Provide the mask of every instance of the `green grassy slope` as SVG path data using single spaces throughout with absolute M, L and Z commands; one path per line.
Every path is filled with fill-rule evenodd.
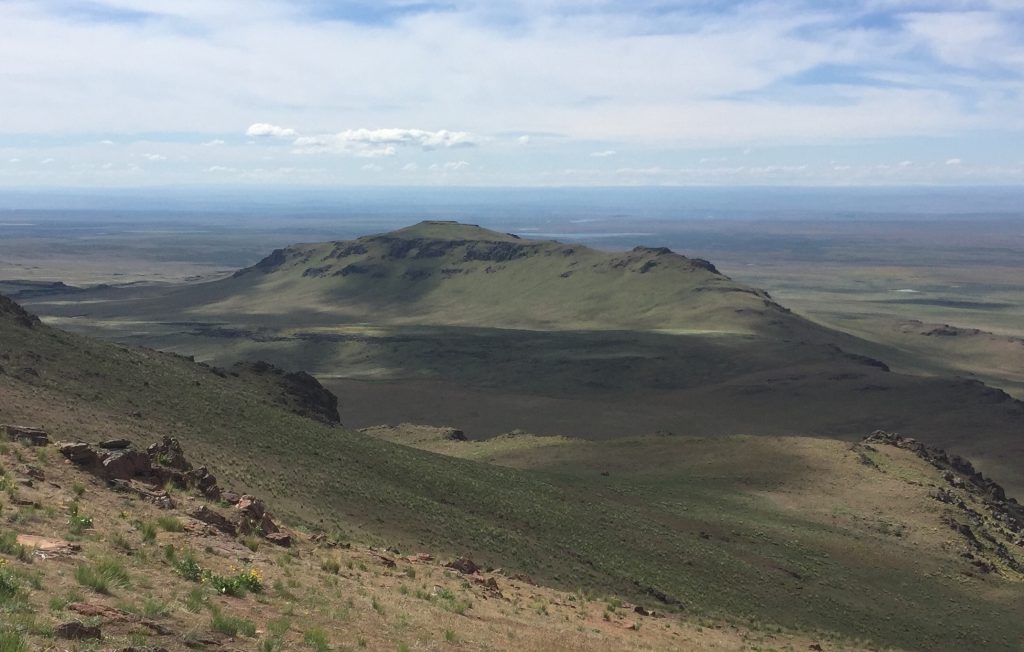
M 251 491 L 269 499 L 286 518 L 326 529 L 338 528 L 355 537 L 441 551 L 470 552 L 477 558 L 565 588 L 617 592 L 651 601 L 650 590 L 678 597 L 689 611 L 791 627 L 829 631 L 911 649 L 962 650 L 966 641 L 984 641 L 986 649 L 1013 649 L 1024 634 L 1019 618 L 1020 585 L 1000 577 L 967 577 L 953 552 L 896 537 L 870 519 L 874 505 L 852 507 L 854 515 L 835 522 L 779 501 L 777 494 L 815 492 L 836 482 L 876 488 L 891 506 L 907 498 L 905 520 L 938 508 L 911 484 L 886 484 L 865 469 L 843 443 L 829 443 L 812 455 L 784 441 L 732 440 L 703 450 L 717 462 L 711 472 L 690 474 L 670 465 L 633 476 L 602 475 L 589 465 L 535 470 L 501 467 L 424 452 L 309 420 L 280 408 L 268 394 L 264 384 L 216 372 L 179 356 L 107 344 L 26 321 L 5 303 L 0 315 L 0 420 L 46 426 L 58 438 L 96 439 L 123 435 L 142 444 L 164 434 L 179 438 L 195 459 L 207 463 L 225 487 Z M 659 460 L 685 459 L 697 444 L 656 451 Z
M 397 231 L 350 241 L 295 245 L 276 251 L 256 265 L 224 280 L 186 289 L 168 299 L 195 319 L 254 319 L 271 326 L 372 322 L 376 325 L 468 325 L 488 327 L 546 329 L 658 329 L 747 333 L 800 322 L 762 292 L 733 282 L 704 261 L 690 259 L 663 249 L 638 248 L 626 253 L 600 252 L 583 246 L 521 239 L 467 224 L 426 222 Z

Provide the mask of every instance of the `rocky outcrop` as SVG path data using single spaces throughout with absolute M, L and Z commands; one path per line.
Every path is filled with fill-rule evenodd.
M 249 374 L 262 376 L 272 379 L 281 391 L 278 401 L 294 412 L 328 424 L 340 424 L 340 417 L 338 411 L 338 398 L 324 387 L 312 376 L 304 371 L 288 372 L 264 361 L 237 363 L 232 370 L 235 374 Z
M 466 557 L 460 557 L 446 564 L 445 567 L 452 569 L 464 574 L 471 575 L 481 570 L 481 567 L 479 566 L 470 559 Z
M 975 568 L 984 573 L 999 572 L 1000 567 L 1024 575 L 1024 508 L 1016 499 L 1007 496 L 1003 487 L 977 470 L 969 460 L 935 447 L 930 447 L 915 439 L 884 431 L 875 431 L 853 448 L 861 454 L 878 450 L 873 446 L 884 445 L 909 451 L 941 472 L 940 476 L 946 485 L 935 488 L 929 494 L 933 499 L 950 506 L 954 511 L 943 515 L 942 522 L 959 536 L 966 547 L 962 555 Z
M 241 516 L 238 525 L 238 530 L 244 534 L 256 534 L 263 536 L 278 533 L 280 530 L 268 512 L 262 500 L 249 495 L 243 495 L 235 506 Z
M 0 318 L 7 318 L 17 325 L 25 328 L 32 329 L 41 324 L 40 319 L 27 311 L 14 301 L 0 294 Z
M 45 446 L 49 444 L 50 440 L 47 432 L 39 428 L 8 424 L 2 424 L 0 428 L 2 430 L 13 440 L 35 446 Z
M 230 536 L 235 536 L 238 531 L 237 524 L 218 511 L 212 509 L 205 505 L 201 506 L 190 512 L 189 516 L 209 525 L 221 532 Z
M 169 483 L 183 489 L 194 488 L 210 499 L 219 499 L 220 491 L 215 478 L 205 467 L 194 469 L 185 456 L 177 439 L 166 437 L 160 442 L 153 444 L 145 452 L 132 449 L 128 440 L 108 440 L 96 448 L 84 442 L 69 442 L 59 444 L 59 450 L 68 460 L 87 471 L 110 482 L 120 482 L 119 489 L 129 489 L 131 480 L 150 484 L 154 490 Z

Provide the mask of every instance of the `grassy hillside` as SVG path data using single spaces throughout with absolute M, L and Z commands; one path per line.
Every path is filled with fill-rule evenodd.
M 126 287 L 37 297 L 32 305 L 54 324 L 124 342 L 179 352 L 221 366 L 256 358 L 312 373 L 340 395 L 351 424 L 362 426 L 384 422 L 454 423 L 481 438 L 519 427 L 538 433 L 598 438 L 666 431 L 691 435 L 816 435 L 855 439 L 876 428 L 898 430 L 981 460 L 1002 483 L 1024 491 L 1024 405 L 975 381 L 889 373 L 883 363 L 847 354 L 857 351 L 917 372 L 905 352 L 829 330 L 791 313 L 764 294 L 717 273 L 711 264 L 649 247 L 616 254 L 549 241 L 533 241 L 457 223 L 425 222 L 399 231 L 347 241 L 296 245 L 275 251 L 261 262 L 220 281 L 175 287 Z
M 684 647 L 717 650 L 785 648 L 804 649 L 819 639 L 811 633 L 777 631 L 676 614 L 639 614 L 623 599 L 581 591 L 561 592 L 493 571 L 467 575 L 443 566 L 450 558 L 419 554 L 405 556 L 357 545 L 351 546 L 292 532 L 290 546 L 281 548 L 255 535 L 236 537 L 194 517 L 198 508 L 230 518 L 237 509 L 181 489 L 170 490 L 171 508 L 160 508 L 133 495 L 115 492 L 90 473 L 66 463 L 54 446 L 35 447 L 10 441 L 0 434 L 0 482 L 5 483 L 0 526 L 0 647 L 4 652 L 164 650 L 312 650 L 531 650 L 540 652 L 666 650 Z M 36 476 L 23 485 L 25 465 L 31 465 Z M 77 627 L 79 635 L 97 635 L 103 638 L 66 639 Z
M 944 505 L 927 497 L 929 485 L 943 482 L 937 473 L 898 453 L 880 452 L 876 465 L 894 470 L 879 474 L 845 444 L 828 441 L 735 438 L 717 441 L 668 440 L 654 448 L 628 441 L 608 445 L 620 454 L 621 466 L 556 458 L 543 468 L 512 468 L 425 452 L 305 418 L 280 405 L 264 383 L 219 372 L 174 355 L 107 344 L 35 323 L 6 302 L 0 321 L 0 421 L 44 426 L 57 438 L 95 440 L 124 436 L 143 445 L 162 435 L 178 437 L 195 458 L 208 464 L 224 487 L 253 492 L 271 501 L 280 517 L 362 541 L 447 554 L 470 552 L 476 559 L 560 588 L 618 595 L 652 605 L 679 600 L 684 614 L 742 623 L 746 628 L 812 631 L 841 640 L 870 639 L 877 644 L 912 649 L 957 650 L 981 644 L 985 649 L 1015 649 L 1024 632 L 1020 619 L 1021 584 L 1011 572 L 979 574 L 959 555 L 964 543 L 940 521 Z

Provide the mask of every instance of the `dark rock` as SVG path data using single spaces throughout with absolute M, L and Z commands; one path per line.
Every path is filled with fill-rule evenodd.
M 90 445 L 83 442 L 72 442 L 59 444 L 59 450 L 66 458 L 75 464 L 81 466 L 92 467 L 99 464 L 99 457 L 96 451 Z
M 238 493 L 230 491 L 221 492 L 220 500 L 230 505 L 236 505 L 239 501 L 241 497 Z
M 634 612 L 640 615 L 648 617 L 656 617 L 657 613 L 652 610 L 649 610 L 637 604 L 634 608 Z
M 445 435 L 445 439 L 455 441 L 466 441 L 468 440 L 465 434 L 462 430 L 452 428 L 447 431 Z
M 26 328 L 32 329 L 41 324 L 41 322 L 38 317 L 28 312 L 18 304 L 5 296 L 0 295 L 0 317 L 7 317 L 13 320 L 16 325 Z
M 129 479 L 139 476 L 150 475 L 152 469 L 150 459 L 144 452 L 132 450 L 117 450 L 102 458 L 101 465 L 104 476 L 109 479 Z
M 232 278 L 237 278 L 253 272 L 259 272 L 265 274 L 275 271 L 283 265 L 287 260 L 287 253 L 285 249 L 275 249 L 267 256 L 251 267 L 242 269 L 234 273 Z
M 112 439 L 103 441 L 98 444 L 99 448 L 110 450 L 121 450 L 129 448 L 132 444 L 129 440 L 122 438 Z
M 28 476 L 35 479 L 41 480 L 45 480 L 45 474 L 43 470 L 35 466 L 29 465 L 25 465 L 23 468 L 24 473 Z
M 112 479 L 109 486 L 114 490 L 134 494 L 162 509 L 171 509 L 175 508 L 176 504 L 166 491 L 154 487 L 150 487 L 133 480 L 117 479 Z
M 101 639 L 101 630 L 99 626 L 87 625 L 79 621 L 70 621 L 59 625 L 54 628 L 53 632 L 56 637 L 72 640 L 97 639 Z
M 445 567 L 456 570 L 461 573 L 471 575 L 481 570 L 481 568 L 470 559 L 466 557 L 460 557 L 446 564 Z
M 148 448 L 147 452 L 153 463 L 162 466 L 186 472 L 192 470 L 192 466 L 187 460 L 182 449 L 180 444 L 177 439 L 165 436 L 160 443 L 155 443 Z
M 209 473 L 206 467 L 200 467 L 184 474 L 185 478 L 186 484 L 195 488 L 206 497 L 212 500 L 216 500 L 220 498 L 221 493 L 216 481 L 216 477 Z
M 279 401 L 295 413 L 329 424 L 340 424 L 337 397 L 323 386 L 311 375 L 303 371 L 287 372 L 263 361 L 237 363 L 233 368 L 233 372 L 254 374 L 270 377 L 281 390 Z
M 222 514 L 204 505 L 201 506 L 190 512 L 189 516 L 209 525 L 210 525 L 221 532 L 230 536 L 235 536 L 238 530 L 236 524 Z
M 653 586 L 644 586 L 638 581 L 634 580 L 634 584 L 644 592 L 664 604 L 672 606 L 673 605 L 677 606 L 682 605 L 682 601 L 675 597 Z
M 241 518 L 238 527 L 239 531 L 244 534 L 257 534 L 265 536 L 279 532 L 279 529 L 266 509 L 263 501 L 249 495 L 243 495 L 235 506 L 241 513 Z
M 12 440 L 35 446 L 42 446 L 49 445 L 50 441 L 48 434 L 42 429 L 28 426 L 10 425 L 9 424 L 0 426 Z
M 291 547 L 292 543 L 291 535 L 281 532 L 266 534 L 266 540 L 276 545 L 284 547 Z

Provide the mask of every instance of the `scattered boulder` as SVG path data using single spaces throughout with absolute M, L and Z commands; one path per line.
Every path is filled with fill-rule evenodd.
M 99 455 L 89 444 L 82 442 L 59 443 L 59 450 L 68 460 L 77 465 L 87 467 L 93 467 L 99 463 Z
M 109 453 L 102 457 L 101 465 L 103 474 L 109 480 L 118 479 L 127 480 L 138 476 L 150 475 L 152 470 L 150 459 L 146 454 L 136 450 L 122 449 Z
M 102 638 L 100 626 L 88 625 L 79 621 L 70 621 L 59 625 L 54 628 L 53 632 L 56 637 L 71 640 L 99 639 Z
M 453 569 L 463 574 L 472 575 L 483 569 L 470 559 L 466 557 L 460 557 L 446 564 L 445 567 Z
M 192 466 L 187 460 L 180 444 L 177 439 L 165 436 L 159 443 L 155 443 L 148 447 L 147 452 L 153 464 L 185 472 L 192 471 Z
M 175 503 L 168 493 L 162 489 L 133 480 L 114 479 L 110 481 L 110 487 L 114 490 L 134 494 L 162 509 L 172 509 L 176 506 Z
M 291 535 L 283 532 L 275 532 L 266 535 L 265 538 L 269 542 L 282 547 L 291 547 L 292 543 Z
M 449 428 L 445 434 L 445 439 L 453 441 L 468 441 L 468 439 L 464 432 L 461 429 Z
M 22 470 L 28 477 L 39 480 L 45 480 L 45 472 L 38 467 L 31 465 L 25 465 Z
M 194 487 L 205 496 L 213 500 L 218 500 L 221 496 L 221 492 L 217 482 L 216 477 L 211 474 L 205 466 L 191 470 L 185 473 L 185 481 L 188 486 Z
M 128 440 L 123 438 L 119 438 L 115 439 L 109 439 L 99 443 L 97 447 L 108 450 L 121 450 L 129 448 L 132 443 Z
M 6 424 L 0 426 L 11 439 L 31 445 L 36 446 L 44 446 L 50 444 L 50 440 L 47 432 L 39 428 L 24 426 Z
M 377 552 L 371 551 L 370 554 L 375 558 L 383 565 L 388 568 L 395 568 L 397 564 L 394 559 L 383 554 Z
M 241 497 L 238 493 L 231 491 L 223 491 L 220 496 L 220 500 L 225 503 L 229 505 L 236 505 L 239 501 Z
M 189 516 L 209 525 L 221 532 L 230 536 L 235 536 L 237 533 L 237 526 L 232 521 L 222 514 L 204 505 L 202 505 L 189 513 Z
M 237 529 L 244 534 L 250 534 L 255 533 L 265 537 L 280 531 L 270 514 L 266 510 L 264 502 L 250 495 L 243 495 L 236 504 L 236 508 L 241 512 L 242 518 Z

